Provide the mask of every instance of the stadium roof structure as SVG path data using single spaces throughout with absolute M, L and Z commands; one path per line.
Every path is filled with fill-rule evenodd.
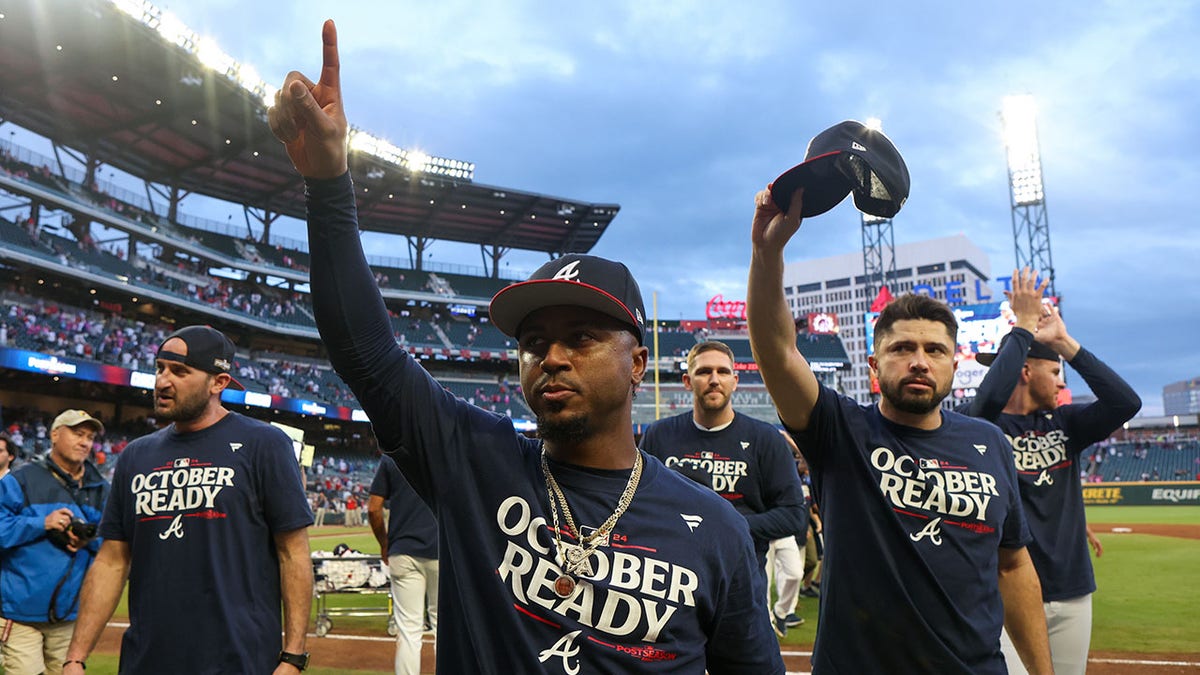
M 83 154 L 89 163 L 104 163 L 147 181 L 179 191 L 182 195 L 197 193 L 263 210 L 268 228 L 272 213 L 304 218 L 303 183 L 268 127 L 264 98 L 271 98 L 272 89 L 246 87 L 257 75 L 216 50 L 218 69 L 213 69 L 214 58 L 201 59 L 206 41 L 184 30 L 169 42 L 161 24 L 178 19 L 141 0 L 8 0 L 0 8 L 0 119 L 10 122 Z M 355 178 L 362 229 L 426 240 L 446 240 L 493 247 L 493 262 L 509 248 L 555 254 L 590 251 L 619 212 L 619 205 L 590 203 L 473 183 L 473 164 L 402 150 L 354 129 L 351 140 L 350 166 Z

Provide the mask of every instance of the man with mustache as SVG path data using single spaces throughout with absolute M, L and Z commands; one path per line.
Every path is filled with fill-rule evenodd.
M 765 580 L 766 555 L 771 541 L 802 533 L 807 526 L 805 500 L 790 448 L 776 429 L 769 424 L 736 412 L 731 401 L 739 379 L 734 367 L 735 357 L 729 346 L 719 341 L 706 341 L 695 345 L 689 351 L 683 383 L 693 396 L 693 410 L 652 423 L 644 432 L 641 443 L 642 450 L 657 457 L 667 466 L 720 494 L 746 518 Z M 780 637 L 786 634 L 788 614 L 772 616 L 774 629 Z M 803 623 L 797 616 L 792 625 Z
M 223 408 L 220 397 L 225 388 L 243 388 L 231 375 L 236 348 L 224 334 L 208 326 L 187 326 L 166 337 L 157 353 L 154 414 L 170 425 L 130 443 L 121 454 L 99 531 L 104 541 L 82 588 L 79 618 L 63 672 L 67 675 L 83 675 L 87 658 L 119 600 L 127 577 L 129 582 L 129 626 L 121 641 L 120 673 L 267 674 L 290 675 L 306 668 L 305 640 L 313 586 L 307 528 L 313 521 L 290 437 L 270 425 Z
M 521 388 L 537 419 L 539 439 L 517 433 L 511 419 L 476 407 L 446 391 L 396 342 L 385 307 L 359 241 L 355 191 L 349 172 L 336 31 L 330 20 L 323 27 L 324 60 L 319 82 L 290 73 L 270 113 L 271 126 L 306 183 L 314 315 L 332 363 L 368 414 L 382 450 L 391 456 L 438 521 L 439 563 L 437 671 L 453 673 L 783 673 L 782 657 L 761 605 L 764 594 L 745 520 L 718 496 L 671 471 L 635 447 L 632 420 L 633 395 L 649 366 L 643 300 L 635 278 L 622 263 L 574 253 L 547 262 L 527 280 L 498 291 L 490 304 L 490 321 L 517 341 Z
M 903 295 L 886 306 L 876 323 L 871 370 L 878 379 L 882 396 L 877 405 L 862 405 L 820 384 L 796 346 L 794 323 L 783 294 L 784 246 L 800 227 L 803 187 L 792 195 L 790 210 L 782 212 L 767 189 L 756 195 L 747 304 L 751 344 L 768 390 L 809 465 L 826 526 L 819 622 L 813 657 L 813 673 L 1006 673 L 1000 646 L 1001 625 L 1007 627 L 1027 668 L 1034 673 L 1052 673 L 1037 576 L 1025 546 L 1031 541 L 1022 510 L 1009 444 L 996 426 L 939 408 L 952 386 L 957 322 L 948 305 L 923 295 Z

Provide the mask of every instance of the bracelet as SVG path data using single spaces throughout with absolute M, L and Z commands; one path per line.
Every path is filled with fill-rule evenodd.
M 66 660 L 63 664 L 63 668 L 69 665 L 74 664 L 79 664 L 84 671 L 87 667 L 85 660 L 74 659 Z

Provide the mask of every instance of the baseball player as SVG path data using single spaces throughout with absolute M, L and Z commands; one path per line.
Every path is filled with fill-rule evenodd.
M 1041 584 L 1043 607 L 1048 625 L 1050 649 L 1056 674 L 1083 674 L 1086 670 L 1092 623 L 1092 595 L 1097 588 L 1088 551 L 1089 543 L 1100 553 L 1099 542 L 1087 532 L 1080 473 L 1079 456 L 1089 446 L 1108 437 L 1139 411 L 1142 402 L 1127 382 L 1069 335 L 1058 308 L 1040 303 L 1046 283 L 1034 285 L 1035 274 L 1027 269 L 1015 273 L 1011 304 L 1018 321 L 995 354 L 978 354 L 978 361 L 990 367 L 968 412 L 999 425 L 1011 445 L 1022 501 L 1033 539 L 1028 548 Z M 1061 368 L 1064 361 L 1079 373 L 1098 399 L 1090 404 L 1059 405 L 1057 395 L 1065 386 Z M 1014 648 L 1006 632 L 1002 641 L 1011 673 L 1025 673 L 1019 660 L 1010 657 Z
M 538 421 L 538 440 L 516 433 L 511 420 L 454 398 L 395 341 L 385 308 L 360 246 L 354 193 L 347 162 L 347 123 L 342 105 L 336 32 L 332 21 L 325 23 L 323 68 L 318 82 L 291 72 L 270 113 L 271 126 L 306 182 L 314 313 L 333 366 L 354 392 L 373 424 L 382 449 L 393 457 L 415 491 L 428 503 L 438 522 L 439 564 L 438 672 L 450 673 L 527 673 L 634 672 L 657 673 L 783 673 L 782 657 L 760 602 L 765 593 L 745 519 L 717 495 L 670 470 L 635 447 L 632 422 L 632 398 L 648 367 L 643 303 L 637 283 L 625 265 L 593 256 L 569 255 L 547 263 L 527 281 L 504 288 L 493 299 L 489 317 L 500 330 L 517 339 L 522 390 Z
M 875 328 L 875 354 L 869 360 L 883 394 L 878 405 L 862 405 L 821 385 L 796 347 L 795 328 L 783 294 L 784 247 L 800 226 L 803 189 L 797 189 L 786 214 L 774 203 L 769 189 L 758 193 L 752 228 L 753 248 L 746 305 L 751 343 L 764 380 L 786 428 L 792 432 L 809 465 L 827 529 L 818 629 L 813 657 L 813 673 L 850 672 L 1005 673 L 999 638 L 1002 624 L 1008 626 L 1022 658 L 1033 673 L 1051 673 L 1037 577 L 1025 546 L 1030 538 L 1021 509 L 1014 468 L 1007 454 L 1007 441 L 995 426 L 939 409 L 952 384 L 957 322 L 947 305 L 920 294 L 901 296 L 882 311 Z

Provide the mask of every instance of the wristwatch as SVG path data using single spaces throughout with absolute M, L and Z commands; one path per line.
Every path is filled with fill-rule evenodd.
M 278 659 L 279 663 L 285 663 L 293 666 L 302 671 L 306 670 L 309 660 L 309 653 L 305 652 L 300 654 L 281 651 Z

